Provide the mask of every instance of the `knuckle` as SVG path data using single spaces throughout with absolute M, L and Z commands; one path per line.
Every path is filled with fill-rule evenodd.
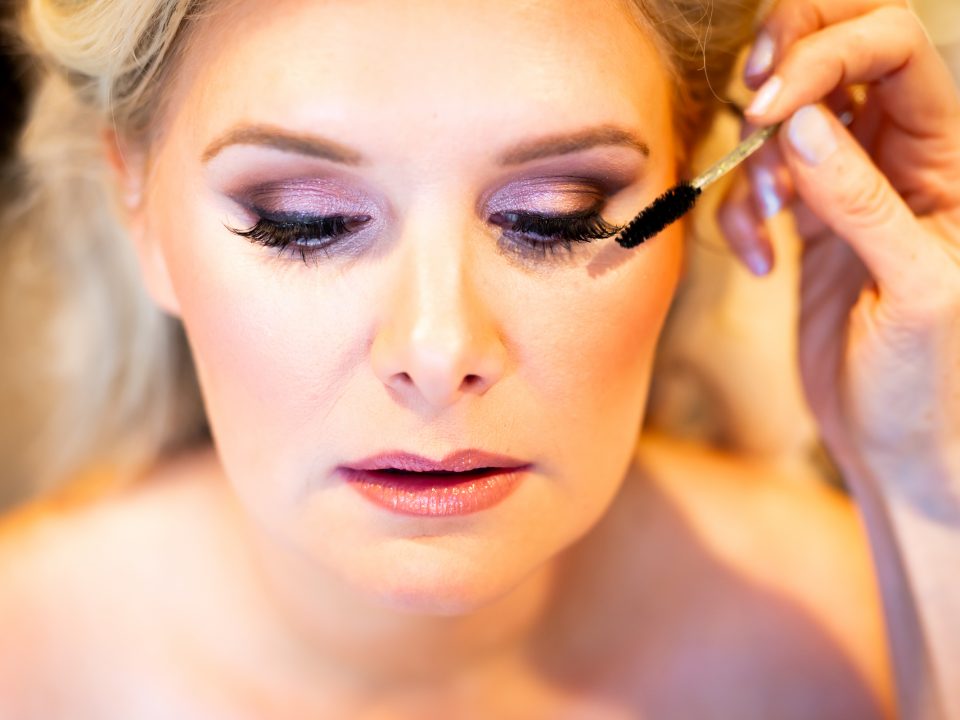
M 794 7 L 794 18 L 798 26 L 803 28 L 807 31 L 811 31 L 819 29 L 827 25 L 827 21 L 822 10 L 817 2 L 807 1 L 797 3 Z
M 943 292 L 931 291 L 927 288 L 922 288 L 915 295 L 915 300 L 902 312 L 905 322 L 916 329 L 926 331 L 933 331 L 943 328 L 945 323 L 955 324 L 957 319 L 960 315 L 960 298 L 955 295 Z
M 878 178 L 865 178 L 847 172 L 841 195 L 841 201 L 845 213 L 861 226 L 877 227 L 885 225 L 895 219 L 896 209 L 890 200 L 888 187 Z M 840 167 L 839 172 L 843 173 L 844 169 Z
M 922 331 L 940 332 L 946 328 L 954 338 L 960 326 L 960 279 L 957 272 L 944 272 L 944 266 L 935 259 L 929 257 L 920 263 L 920 267 L 907 271 L 913 277 L 899 289 L 902 299 L 900 315 L 904 325 Z M 929 238 L 918 238 L 918 244 L 922 245 Z
M 820 88 L 821 92 L 811 99 L 818 99 L 822 93 L 842 82 L 847 72 L 845 53 L 853 44 L 860 48 L 857 52 L 863 52 L 870 44 L 869 36 L 861 39 L 848 38 L 846 48 L 839 45 L 830 33 L 817 33 L 798 40 L 791 50 L 790 55 L 784 59 L 781 72 L 802 85 Z
M 909 10 L 910 4 L 908 0 L 883 0 L 883 6 L 894 9 L 898 9 Z
M 937 283 L 935 291 L 923 293 L 929 299 L 924 304 L 929 320 L 934 321 L 941 321 L 945 319 L 949 319 L 955 322 L 960 318 L 960 294 L 957 290 L 957 282 L 949 283 L 943 282 L 941 278 L 941 282 Z
M 720 227 L 730 246 L 737 251 L 742 251 L 751 245 L 749 227 L 749 218 L 743 207 L 737 204 L 725 203 L 718 208 L 717 219 Z
M 885 6 L 876 11 L 876 15 L 891 26 L 896 28 L 899 34 L 907 34 L 912 42 L 926 41 L 926 33 L 918 16 L 907 4 L 899 4 Z
M 797 2 L 782 2 L 771 15 L 768 20 L 768 26 L 773 30 L 776 37 L 778 47 L 785 49 L 793 45 L 797 40 L 817 31 L 825 26 L 825 20 L 818 6 L 808 0 Z
M 889 9 L 908 9 L 910 6 L 910 0 L 871 0 L 871 2 L 867 3 L 865 9 L 866 12 L 870 12 L 883 11 Z

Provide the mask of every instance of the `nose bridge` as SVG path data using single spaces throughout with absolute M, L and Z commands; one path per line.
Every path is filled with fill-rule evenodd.
M 417 296 L 425 301 L 449 293 L 456 297 L 462 296 L 466 278 L 463 271 L 468 250 L 462 214 L 439 199 L 411 211 L 401 241 L 406 251 L 406 276 Z
M 444 355 L 448 362 L 463 354 L 470 336 L 476 332 L 475 324 L 479 308 L 466 266 L 465 257 L 467 251 L 462 232 L 455 226 L 438 227 L 435 222 L 421 226 L 411 225 L 403 240 L 407 243 L 405 261 L 402 265 L 399 297 L 395 298 L 401 316 L 400 321 L 410 341 L 417 343 L 413 349 L 436 354 L 439 361 Z
M 493 316 L 476 281 L 478 268 L 472 260 L 470 216 L 466 208 L 459 210 L 453 202 L 433 201 L 408 210 L 397 244 L 398 256 L 392 290 L 387 297 L 381 327 L 374 341 L 373 360 L 378 377 L 391 388 L 406 395 L 419 393 L 430 405 L 441 407 L 453 403 L 465 392 L 482 393 L 494 383 L 503 372 L 504 352 Z

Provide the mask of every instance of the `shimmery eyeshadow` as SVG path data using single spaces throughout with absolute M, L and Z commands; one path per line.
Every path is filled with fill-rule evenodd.
M 370 201 L 360 193 L 352 190 L 342 183 L 332 182 L 323 178 L 309 178 L 311 179 L 285 181 L 260 184 L 231 193 L 230 197 L 243 206 L 281 215 L 312 215 L 355 214 L 361 211 L 370 209 Z
M 606 196 L 594 181 L 574 178 L 537 178 L 527 181 L 522 180 L 508 184 L 494 193 L 487 203 L 487 210 L 492 213 L 521 209 L 530 212 L 559 215 L 581 213 L 600 206 Z

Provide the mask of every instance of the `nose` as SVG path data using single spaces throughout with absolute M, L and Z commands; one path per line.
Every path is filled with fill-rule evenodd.
M 467 394 L 482 395 L 503 376 L 506 360 L 506 352 L 495 321 L 477 286 L 477 263 L 467 256 L 467 229 L 454 233 L 448 221 L 442 229 L 436 222 L 418 223 L 409 220 L 396 248 L 399 253 L 392 277 L 391 288 L 383 295 L 384 311 L 371 348 L 371 360 L 376 376 L 405 402 L 442 410 Z

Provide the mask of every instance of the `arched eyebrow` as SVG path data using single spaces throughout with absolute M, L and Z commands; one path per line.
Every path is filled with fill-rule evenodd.
M 548 157 L 569 154 L 600 146 L 623 146 L 632 148 L 649 157 L 650 152 L 648 144 L 633 132 L 615 125 L 601 125 L 573 132 L 551 135 L 523 142 L 503 152 L 498 159 L 500 165 L 516 165 Z
M 202 153 L 201 160 L 205 164 L 227 147 L 234 145 L 252 145 L 269 147 L 292 153 L 325 159 L 334 162 L 353 166 L 363 164 L 367 161 L 361 153 L 336 141 L 319 135 L 298 133 L 277 127 L 258 124 L 245 124 L 234 127 L 210 143 Z M 623 146 L 633 148 L 645 156 L 650 154 L 649 146 L 636 134 L 624 128 L 613 125 L 601 125 L 567 133 L 559 133 L 524 141 L 505 150 L 497 156 L 496 163 L 506 166 L 516 165 L 548 157 L 569 154 L 600 146 Z
M 358 165 L 364 162 L 362 154 L 333 140 L 317 135 L 296 133 L 279 127 L 257 124 L 245 124 L 234 127 L 210 143 L 202 153 L 201 160 L 205 164 L 226 148 L 233 145 L 251 145 L 268 147 L 292 153 L 325 159 L 335 162 L 350 165 Z

